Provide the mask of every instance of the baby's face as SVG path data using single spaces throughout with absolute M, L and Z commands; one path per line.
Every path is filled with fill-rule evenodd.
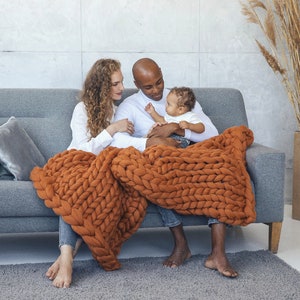
M 169 93 L 166 99 L 166 111 L 168 115 L 173 116 L 177 116 L 182 114 L 182 113 L 178 106 L 178 100 L 177 96 L 173 93 Z

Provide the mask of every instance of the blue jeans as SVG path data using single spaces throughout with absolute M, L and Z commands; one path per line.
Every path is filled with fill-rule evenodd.
M 175 227 L 181 224 L 182 222 L 181 216 L 176 211 L 169 209 L 163 208 L 157 205 L 156 205 L 161 215 L 164 225 L 164 226 L 169 227 Z M 220 223 L 217 219 L 209 217 L 208 220 L 208 224 L 211 228 L 211 225 Z
M 176 140 L 180 141 L 180 148 L 187 148 L 185 147 L 189 146 L 190 142 L 191 141 L 186 138 L 182 136 L 176 134 L 172 134 L 171 136 L 170 134 L 170 137 Z
M 59 218 L 59 247 L 60 247 L 64 245 L 68 245 L 75 249 L 76 241 L 81 238 L 78 234 L 74 232 L 71 226 L 65 222 L 61 216 Z

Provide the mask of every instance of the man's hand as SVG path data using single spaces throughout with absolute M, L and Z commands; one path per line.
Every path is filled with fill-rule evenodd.
M 163 145 L 172 146 L 178 148 L 180 145 L 180 141 L 170 138 L 154 137 L 150 137 L 152 138 L 148 138 L 146 144 L 146 148 L 147 148 L 154 145 Z
M 184 134 L 184 130 L 180 128 L 178 124 L 174 123 L 168 123 L 164 124 L 159 124 L 153 128 L 149 134 L 148 135 L 149 138 L 156 137 L 163 137 L 165 138 L 170 136 L 171 134 L 176 133 L 183 136 Z

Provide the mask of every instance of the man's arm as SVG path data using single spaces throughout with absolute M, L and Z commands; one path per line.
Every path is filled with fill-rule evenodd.
M 125 101 L 121 103 L 116 112 L 114 121 L 126 118 L 132 122 L 133 122 L 135 131 L 135 136 L 132 136 L 127 133 L 121 133 L 119 132 L 115 134 L 111 146 L 120 148 L 124 148 L 132 146 L 141 151 L 144 151 L 146 147 L 154 145 L 162 144 L 172 146 L 178 146 L 177 142 L 172 139 L 168 138 L 169 134 L 164 136 L 158 135 L 152 138 L 143 137 L 149 130 L 153 124 L 153 120 L 144 109 L 144 107 L 138 107 L 136 104 L 139 99 L 131 99 L 135 101 Z
M 185 130 L 185 138 L 186 138 L 194 142 L 198 142 L 206 140 L 210 138 L 219 134 L 217 129 L 209 118 L 204 113 L 201 115 L 201 119 L 205 127 L 205 131 L 201 133 L 197 133 L 192 131 L 188 129 Z
M 189 129 L 181 129 L 177 123 L 171 123 L 159 125 L 152 129 L 151 133 L 147 136 L 150 137 L 168 137 L 172 134 L 175 133 L 188 139 L 194 142 L 199 142 L 205 140 L 214 136 L 218 135 L 218 132 L 216 128 L 208 117 L 203 113 L 202 112 L 201 119 L 203 120 L 203 124 L 205 128 L 205 131 L 201 133 L 194 132 Z
M 148 135 L 148 137 L 162 137 L 166 138 L 170 136 L 171 134 L 175 133 L 182 136 L 184 135 L 184 129 L 181 129 L 177 123 L 168 123 L 164 124 L 156 124 L 158 125 L 154 127 Z
M 172 138 L 153 137 L 152 137 L 150 138 L 148 138 L 146 144 L 146 148 L 151 147 L 149 146 L 159 145 L 163 145 L 175 147 L 179 147 L 180 145 L 180 141 L 176 140 Z
M 132 146 L 139 150 L 140 151 L 144 151 L 146 147 L 147 138 L 140 137 L 142 138 L 134 137 L 132 136 L 127 133 L 123 133 L 119 132 L 114 135 L 114 138 L 111 144 L 109 145 L 119 148 L 126 148 Z

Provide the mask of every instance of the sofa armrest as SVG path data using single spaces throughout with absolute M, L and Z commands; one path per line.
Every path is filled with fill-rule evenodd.
M 253 143 L 246 151 L 247 168 L 254 186 L 256 205 L 256 212 L 257 214 L 256 223 L 263 223 L 282 222 L 284 209 L 284 188 L 285 166 L 285 153 L 278 150 L 255 143 Z

